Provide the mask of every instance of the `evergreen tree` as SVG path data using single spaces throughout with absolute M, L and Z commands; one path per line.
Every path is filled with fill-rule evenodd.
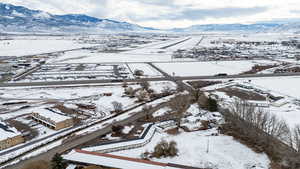
M 51 161 L 52 169 L 65 169 L 66 165 L 65 162 L 64 162 L 62 157 L 57 153 L 56 153 L 52 159 Z
M 207 101 L 207 108 L 209 111 L 214 112 L 218 111 L 218 105 L 216 100 L 211 98 L 210 96 Z

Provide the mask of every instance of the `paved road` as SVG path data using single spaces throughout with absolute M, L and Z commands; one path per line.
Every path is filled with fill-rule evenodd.
M 99 130 L 86 135 L 84 137 L 80 137 L 68 142 L 63 143 L 63 144 L 48 151 L 39 155 L 20 162 L 14 165 L 3 168 L 6 169 L 21 169 L 26 165 L 32 162 L 37 161 L 43 160 L 47 161 L 51 161 L 52 157 L 57 153 L 62 153 L 69 150 L 73 149 L 87 142 L 97 138 L 103 135 L 111 132 L 111 130 L 112 124 L 109 125 Z M 133 122 L 147 115 L 142 111 L 141 112 L 137 112 L 131 116 L 124 120 L 116 122 L 114 125 L 123 125 L 123 126 Z M 149 113 L 153 113 L 159 109 L 165 106 L 167 103 L 162 103 L 158 105 L 153 107 L 149 112 Z
M 277 73 L 275 74 L 254 74 L 236 75 L 218 76 L 193 76 L 179 77 L 175 77 L 176 79 L 181 80 L 195 80 L 200 79 L 198 80 L 205 79 L 232 79 L 247 78 L 251 78 L 268 77 L 281 77 L 296 76 L 300 76 L 300 73 Z
M 71 49 L 62 50 L 49 52 L 39 53 L 25 55 L 17 56 L 7 56 L 8 58 L 12 57 L 14 58 L 29 57 L 37 55 L 46 55 L 51 54 L 64 52 L 68 52 L 72 51 L 81 50 L 92 47 L 98 47 L 103 45 L 101 45 L 95 44 L 94 46 L 84 47 L 75 48 Z
M 41 65 L 42 64 L 40 64 L 36 66 L 27 70 L 24 72 L 14 77 L 13 78 L 14 81 L 16 81 L 26 77 L 27 76 L 31 74 L 39 69 L 40 69 Z
M 179 44 L 189 40 L 192 38 L 190 37 L 188 38 L 187 38 L 178 42 L 173 43 L 169 45 L 159 48 L 161 49 L 166 49 Z
M 148 64 L 159 72 L 163 75 L 165 76 L 165 78 L 170 80 L 174 82 L 179 86 L 181 86 L 185 89 L 189 91 L 193 91 L 194 90 L 193 87 L 190 86 L 185 83 L 184 84 L 181 78 L 180 80 L 177 76 L 177 78 L 173 76 L 172 76 L 165 72 L 161 69 L 152 63 L 149 62 Z
M 140 79 L 128 79 L 112 80 L 108 80 L 104 79 L 106 80 L 86 80 L 68 81 L 54 81 L 36 82 L 26 82 L 8 83 L 0 83 L 0 87 L 21 87 L 40 86 L 52 86 L 73 85 L 77 85 L 94 84 L 109 83 L 113 83 L 132 82 L 138 82 L 142 80 Z M 161 81 L 164 79 L 162 78 L 146 78 L 143 80 L 152 81 Z
M 0 87 L 23 87 L 44 86 L 54 86 L 61 85 L 59 86 L 66 85 L 80 85 L 108 83 L 114 83 L 131 82 L 150 81 L 173 81 L 192 80 L 196 80 L 209 79 L 207 80 L 214 79 L 236 79 L 249 78 L 270 77 L 281 77 L 296 76 L 300 76 L 300 73 L 279 73 L 275 74 L 259 74 L 239 75 L 218 76 L 178 76 L 174 77 L 170 76 L 171 75 L 165 76 L 168 74 L 162 74 L 166 77 L 147 78 L 139 79 L 134 79 L 114 80 L 88 80 L 68 81 L 58 81 L 38 82 L 28 82 L 8 83 L 0 83 Z

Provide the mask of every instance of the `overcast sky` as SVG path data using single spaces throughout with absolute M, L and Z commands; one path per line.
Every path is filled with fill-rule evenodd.
M 300 18 L 300 0 L 0 0 L 2 2 L 25 6 L 29 8 L 43 10 L 55 14 L 80 13 L 100 18 L 104 18 L 135 23 L 144 26 L 159 28 L 164 28 L 185 27 L 197 24 L 234 23 L 253 23 L 257 21 L 264 21 L 283 18 Z

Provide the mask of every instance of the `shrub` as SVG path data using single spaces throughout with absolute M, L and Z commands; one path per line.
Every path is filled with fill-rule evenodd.
M 137 69 L 135 70 L 134 71 L 134 75 L 137 76 L 143 76 L 144 75 L 144 71 L 143 70 L 139 70 Z
M 117 135 L 121 135 L 122 133 L 122 129 L 123 131 L 124 127 L 119 125 L 115 126 L 117 125 L 113 125 L 112 128 L 112 130 L 113 134 Z
M 141 154 L 141 159 L 145 160 L 149 160 L 151 155 L 152 154 L 148 151 L 145 152 Z
M 169 143 L 164 140 L 163 140 L 155 146 L 154 151 L 152 154 L 152 156 L 156 158 L 167 157 L 173 157 L 177 155 L 178 154 L 177 143 L 174 141 L 172 141 Z

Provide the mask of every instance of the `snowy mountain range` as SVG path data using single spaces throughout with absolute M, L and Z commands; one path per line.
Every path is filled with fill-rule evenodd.
M 274 20 L 276 21 L 263 22 L 252 24 L 218 24 L 196 25 L 185 28 L 177 28 L 166 30 L 162 30 L 141 26 L 134 24 L 106 19 L 101 19 L 85 15 L 78 14 L 56 15 L 50 14 L 50 13 L 38 10 L 33 10 L 20 6 L 16 6 L 9 4 L 0 3 L 0 32 L 49 32 L 86 32 L 90 33 L 113 32 L 118 32 L 131 31 L 135 32 L 140 31 L 144 32 L 147 31 L 156 31 L 188 33 L 199 32 L 295 32 L 300 33 L 300 20 L 298 19 Z
M 288 21 L 284 22 L 280 21 L 275 21 L 273 22 L 266 22 L 251 24 L 215 24 L 199 25 L 195 25 L 185 28 L 178 28 L 172 29 L 172 31 L 177 32 L 243 32 L 262 33 L 268 33 L 266 32 L 273 33 L 281 33 L 285 32 L 294 33 L 300 33 L 300 22 L 298 21 Z
M 229 32 L 236 31 L 234 32 L 241 31 L 269 31 L 275 28 L 280 26 L 280 24 L 275 24 L 277 23 L 270 24 L 262 23 L 260 24 L 218 24 L 199 25 L 194 25 L 187 28 L 177 28 L 173 29 L 173 31 L 178 32 L 199 32 L 197 31 L 204 32 Z
M 143 27 L 135 24 L 131 24 L 126 22 L 120 22 L 112 20 L 106 19 L 99 19 L 97 18 L 79 14 L 55 15 L 43 11 L 37 10 L 33 10 L 20 6 L 16 6 L 9 4 L 0 3 L 0 31 L 5 32 L 53 32 L 79 32 L 94 31 L 98 33 L 102 31 L 145 31 L 154 30 L 153 28 Z

